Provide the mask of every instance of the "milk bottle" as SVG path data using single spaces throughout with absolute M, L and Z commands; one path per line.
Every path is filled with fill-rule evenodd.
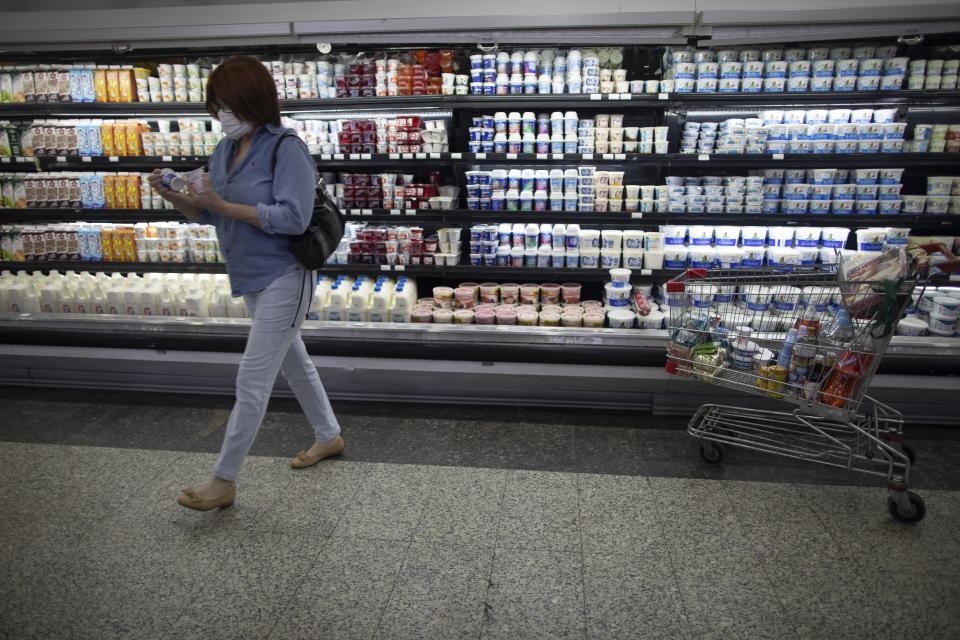
M 94 314 L 106 314 L 109 310 L 108 296 L 102 284 L 98 284 L 90 290 L 90 312 Z
M 329 295 L 326 307 L 320 319 L 330 321 L 342 321 L 346 320 L 347 304 L 352 286 L 348 281 L 338 281 L 332 286 Z
M 209 294 L 209 317 L 216 318 L 228 318 L 228 307 L 227 298 L 219 291 L 215 290 Z
M 157 308 L 156 316 L 176 316 L 176 301 L 177 297 L 169 284 L 161 290 L 156 304 Z
M 416 289 L 409 281 L 401 281 L 397 286 L 394 297 L 394 303 L 390 315 L 390 321 L 395 322 L 407 323 L 411 321 L 411 311 L 417 300 Z
M 187 290 L 183 300 L 187 309 L 187 315 L 190 317 L 209 317 L 209 300 L 207 292 L 200 286 L 196 286 Z
M 325 276 L 321 276 L 316 285 L 312 302 L 308 315 L 308 320 L 321 320 L 323 313 L 323 308 L 326 306 L 328 297 L 334 281 Z
M 364 278 L 357 281 L 352 288 L 347 307 L 347 320 L 351 322 L 366 322 L 368 317 L 368 310 L 373 286 L 373 282 L 368 279 Z
M 140 299 L 141 303 L 141 313 L 145 316 L 155 316 L 160 315 L 159 305 L 163 290 L 162 284 L 152 279 L 144 288 L 141 293 Z
M 230 318 L 236 318 L 240 319 L 248 317 L 247 314 L 245 305 L 241 297 L 236 298 L 230 297 L 228 300 L 228 313 Z

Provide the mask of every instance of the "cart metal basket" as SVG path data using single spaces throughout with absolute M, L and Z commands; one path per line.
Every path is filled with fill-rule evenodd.
M 902 443 L 903 419 L 900 413 L 865 394 L 919 278 L 915 271 L 897 281 L 841 280 L 838 272 L 773 268 L 757 270 L 689 270 L 667 283 L 669 311 L 668 372 L 792 405 L 792 410 L 774 411 L 705 404 L 689 422 L 688 432 L 701 441 L 701 458 L 716 465 L 723 460 L 725 446 L 738 447 L 884 477 L 890 494 L 888 505 L 892 517 L 904 522 L 918 522 L 926 514 L 922 498 L 906 490 L 914 454 Z

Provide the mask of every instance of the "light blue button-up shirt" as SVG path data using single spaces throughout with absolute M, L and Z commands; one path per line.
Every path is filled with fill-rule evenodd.
M 304 233 L 310 221 L 314 206 L 316 178 L 316 166 L 304 144 L 293 138 L 283 139 L 277 152 L 275 168 L 271 166 L 273 153 L 279 136 L 288 129 L 268 123 L 254 133 L 249 152 L 232 171 L 227 171 L 239 147 L 236 141 L 224 137 L 209 159 L 209 174 L 214 189 L 228 202 L 256 206 L 261 228 L 205 210 L 198 222 L 215 225 L 231 283 L 232 295 L 237 296 L 262 290 L 298 263 L 289 248 L 289 236 Z

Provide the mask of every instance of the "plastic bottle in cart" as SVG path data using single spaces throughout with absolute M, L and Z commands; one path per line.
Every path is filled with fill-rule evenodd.
M 828 322 L 822 329 L 819 338 L 819 343 L 824 347 L 825 365 L 828 370 L 852 343 L 856 333 L 846 309 L 841 307 L 833 320 Z
M 802 326 L 806 326 L 808 330 L 808 337 L 815 341 L 820 331 L 821 323 L 817 315 L 816 305 L 811 302 L 811 303 L 807 305 L 801 318 L 795 326 L 798 330 Z
M 796 340 L 793 349 L 788 376 L 788 381 L 793 391 L 801 391 L 809 376 L 816 356 L 816 338 L 810 335 L 810 327 L 805 324 L 801 324 L 798 330 Z

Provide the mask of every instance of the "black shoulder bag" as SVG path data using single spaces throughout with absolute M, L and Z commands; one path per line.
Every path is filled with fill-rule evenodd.
M 320 178 L 316 185 L 315 204 L 309 225 L 303 234 L 290 236 L 290 249 L 296 259 L 308 269 L 313 270 L 322 268 L 327 260 L 336 250 L 345 232 L 345 221 L 343 215 L 328 194 Z M 279 146 L 285 138 L 292 137 L 303 143 L 293 131 L 287 131 L 278 138 L 272 157 L 272 171 L 275 171 Z

